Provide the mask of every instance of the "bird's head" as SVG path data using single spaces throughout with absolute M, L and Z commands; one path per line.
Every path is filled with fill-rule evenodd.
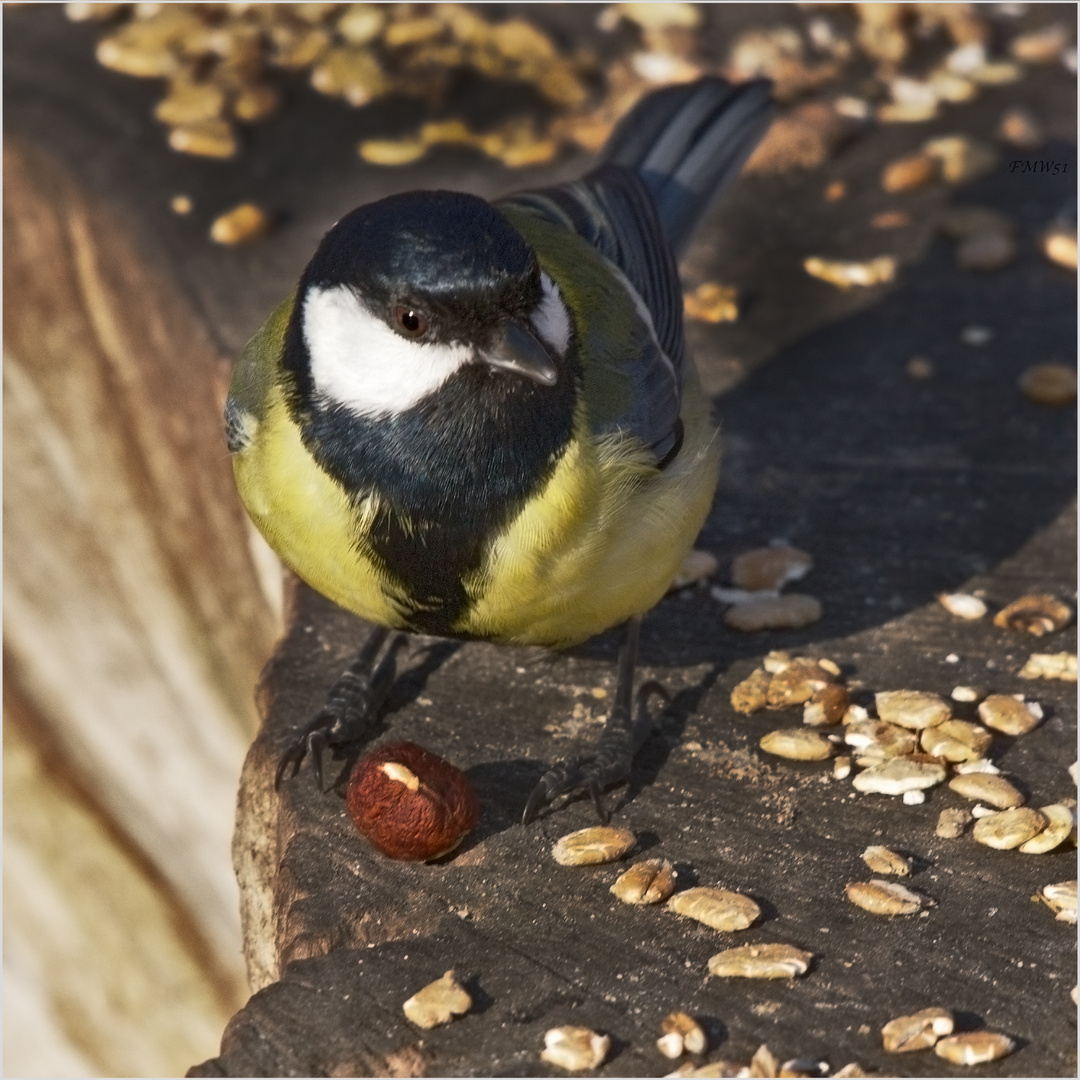
M 482 385 L 530 386 L 541 392 L 567 376 L 564 362 L 571 337 L 570 316 L 556 286 L 541 269 L 534 252 L 503 216 L 482 199 L 466 194 L 437 191 L 396 195 L 359 208 L 346 215 L 326 234 L 302 277 L 286 344 L 286 361 L 307 399 L 367 417 L 392 416 L 413 408 L 460 372 Z

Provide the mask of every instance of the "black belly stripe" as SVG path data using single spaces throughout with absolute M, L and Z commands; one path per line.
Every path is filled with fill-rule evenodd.
M 357 545 L 390 578 L 409 629 L 450 637 L 472 604 L 464 584 L 482 570 L 490 545 L 522 508 L 548 481 L 573 435 L 574 379 L 566 372 L 555 387 L 540 387 L 515 375 L 469 366 L 456 373 L 433 395 L 405 413 L 379 418 L 358 417 L 341 407 L 316 407 L 301 425 L 307 446 L 321 466 L 358 501 L 375 494 L 379 508 L 366 533 L 357 536 Z
M 445 636 L 451 635 L 454 627 L 466 613 L 471 601 L 464 585 L 464 578 L 474 573 L 482 566 L 490 538 L 490 534 L 471 535 L 465 530 L 434 522 L 406 522 L 400 514 L 384 508 L 377 514 L 370 533 L 361 542 L 370 558 L 387 571 L 400 586 L 399 600 L 407 613 L 408 628 L 417 632 Z

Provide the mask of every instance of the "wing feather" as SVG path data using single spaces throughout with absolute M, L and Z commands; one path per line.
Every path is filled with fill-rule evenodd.
M 677 268 L 647 189 L 631 170 L 608 164 L 579 181 L 537 191 L 519 193 L 497 204 L 503 210 L 521 210 L 573 233 L 604 259 L 607 271 L 619 282 L 630 304 L 624 304 L 626 317 L 638 324 L 629 330 L 635 345 L 617 357 L 606 356 L 599 342 L 584 361 L 599 359 L 608 368 L 614 367 L 628 384 L 629 394 L 619 395 L 625 406 L 613 417 L 606 408 L 594 411 L 594 432 L 599 435 L 618 430 L 634 435 L 649 449 L 656 464 L 664 462 L 676 451 L 682 433 L 679 421 L 685 353 L 681 292 Z
M 572 232 L 602 257 L 633 304 L 628 317 L 639 324 L 634 346 L 601 362 L 617 370 L 633 397 L 611 421 L 605 419 L 607 401 L 598 400 L 597 433 L 618 429 L 639 437 L 661 467 L 677 456 L 682 433 L 679 419 L 686 363 L 682 296 L 676 258 L 684 252 L 694 231 L 720 193 L 735 180 L 742 166 L 772 120 L 770 84 L 762 79 L 735 86 L 720 78 L 708 77 L 692 83 L 664 88 L 643 98 L 619 124 L 600 157 L 603 163 L 580 181 L 513 195 L 498 206 L 520 210 Z M 593 342 L 603 358 L 603 342 Z M 582 363 L 598 362 L 586 353 Z

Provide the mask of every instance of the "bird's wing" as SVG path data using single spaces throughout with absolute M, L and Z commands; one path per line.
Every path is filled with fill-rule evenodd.
M 680 411 L 685 353 L 681 289 L 674 257 L 662 230 L 650 194 L 635 173 L 621 166 L 605 165 L 579 181 L 535 191 L 518 193 L 496 204 L 502 211 L 520 211 L 574 233 L 606 261 L 600 272 L 613 279 L 622 295 L 614 304 L 631 326 L 623 325 L 615 337 L 621 344 L 616 355 L 598 333 L 584 345 L 584 362 L 606 370 L 605 377 L 592 380 L 598 391 L 590 403 L 594 431 L 598 434 L 619 430 L 635 435 L 648 447 L 657 465 L 663 465 L 677 453 L 681 437 Z M 579 261 L 572 276 L 581 279 L 597 272 Z
M 735 86 L 720 78 L 711 77 L 662 89 L 643 98 L 619 124 L 602 153 L 603 164 L 580 181 L 513 196 L 509 202 L 574 232 L 621 273 L 652 343 L 614 359 L 634 389 L 634 409 L 622 421 L 650 447 L 659 464 L 678 453 L 680 402 L 686 361 L 681 294 L 675 257 L 684 254 L 694 231 L 718 196 L 737 178 L 742 166 L 772 120 L 770 84 L 762 79 Z

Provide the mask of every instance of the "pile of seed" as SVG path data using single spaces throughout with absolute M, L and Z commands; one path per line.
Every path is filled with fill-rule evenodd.
M 775 82 L 777 100 L 786 103 L 825 89 L 868 58 L 874 66 L 873 78 L 863 81 L 866 97 L 840 97 L 836 113 L 856 121 L 921 122 L 935 118 L 943 106 L 975 99 L 983 87 L 1016 81 L 1032 66 L 1063 62 L 1075 68 L 1075 51 L 1064 23 L 1010 36 L 1004 54 L 992 56 L 993 22 L 970 5 L 919 4 L 855 5 L 843 12 L 814 12 L 789 24 L 748 30 L 736 37 L 719 63 L 701 52 L 701 9 L 689 3 L 611 4 L 599 13 L 596 26 L 602 33 L 620 32 L 621 54 L 603 65 L 588 51 L 563 49 L 549 34 L 523 18 L 495 22 L 481 4 L 94 4 L 66 4 L 71 20 L 100 22 L 106 29 L 96 51 L 100 63 L 124 74 L 168 81 L 156 114 L 170 129 L 170 145 L 182 152 L 229 158 L 238 151 L 237 125 L 261 122 L 274 114 L 281 105 L 280 72 L 302 73 L 316 90 L 358 108 L 390 94 L 409 94 L 437 103 L 445 98 L 456 73 L 467 68 L 491 79 L 520 81 L 534 87 L 553 113 L 545 125 L 519 120 L 497 132 L 476 133 L 458 118 L 407 135 L 367 142 L 358 149 L 364 159 L 389 166 L 414 161 L 435 144 L 449 142 L 473 146 L 512 167 L 549 161 L 566 144 L 598 150 L 616 122 L 648 89 L 718 73 L 738 81 L 764 75 Z M 929 74 L 904 74 L 905 64 L 915 61 L 916 45 L 936 36 L 946 48 Z M 1002 119 L 1004 137 L 1030 142 L 1037 123 L 1024 116 Z M 762 162 L 776 151 L 764 149 Z
M 732 706 L 744 715 L 802 707 L 803 725 L 771 732 L 760 740 L 765 751 L 798 760 L 834 760 L 834 774 L 852 778 L 856 790 L 917 801 L 926 789 L 947 782 L 952 793 L 976 804 L 974 809 L 950 808 L 941 812 L 938 836 L 960 836 L 974 819 L 974 840 L 991 847 L 1041 855 L 1076 839 L 1076 801 L 1064 801 L 1035 809 L 1025 806 L 1025 796 L 989 759 L 994 733 L 1018 738 L 1039 725 L 1041 706 L 1024 698 L 957 687 L 949 701 L 937 694 L 911 690 L 885 691 L 873 695 L 873 710 L 854 701 L 839 666 L 833 660 L 773 652 L 731 693 Z M 752 897 L 716 884 L 681 889 L 671 860 L 656 856 L 635 862 L 611 881 L 610 892 L 622 902 L 638 908 L 659 907 L 721 935 L 741 934 L 758 924 L 762 909 Z M 954 1033 L 953 1014 L 932 1006 L 888 1022 L 882 1029 L 883 1049 L 892 1054 L 933 1048 L 938 1057 L 957 1065 L 977 1065 L 1008 1056 L 1017 1044 L 1009 1035 L 983 1029 Z M 689 1057 L 671 1076 L 829 1076 L 828 1062 L 798 1058 L 782 1063 L 763 1045 L 748 1064 L 722 1060 L 700 1063 L 710 1045 L 700 1020 L 677 1008 L 662 1019 L 655 1049 L 668 1060 Z M 861 856 L 872 872 L 884 876 L 847 883 L 844 894 L 851 903 L 874 915 L 891 917 L 925 914 L 933 899 L 893 879 L 910 876 L 914 859 L 882 845 L 870 845 Z M 719 978 L 791 979 L 808 974 L 814 955 L 788 942 L 768 941 L 728 945 L 707 960 L 707 974 Z M 631 856 L 639 840 L 631 829 L 603 825 L 569 833 L 552 846 L 553 859 L 563 867 L 604 867 Z M 571 1024 L 546 1031 L 541 1060 L 575 1075 L 604 1065 L 611 1048 L 610 1035 Z M 408 1020 L 424 1029 L 448 1023 L 472 1009 L 472 997 L 450 970 L 409 999 L 403 1007 Z M 1053 911 L 1059 921 L 1074 924 L 1077 918 L 1077 882 L 1073 880 L 1048 884 L 1033 898 Z M 953 716 L 954 702 L 977 704 L 978 723 Z M 1031 631 L 1030 603 L 1009 606 L 1023 612 L 1020 629 Z M 831 1075 L 852 1077 L 868 1075 L 854 1062 Z
M 624 903 L 639 906 L 664 904 L 667 910 L 725 935 L 753 928 L 762 911 L 752 897 L 726 889 L 706 885 L 677 891 L 677 873 L 669 860 L 654 858 L 636 862 L 613 882 L 609 890 Z M 756 944 L 727 947 L 708 959 L 707 972 L 719 978 L 793 978 L 808 973 L 814 954 L 784 942 L 764 942 Z M 619 861 L 634 850 L 638 838 L 627 828 L 597 826 L 563 836 L 552 849 L 553 858 L 560 866 L 596 866 Z M 720 1061 L 701 1064 L 686 1062 L 669 1075 L 675 1077 L 753 1076 L 758 1077 L 828 1077 L 828 1063 L 798 1057 L 782 1064 L 767 1047 L 760 1047 L 749 1065 Z M 574 1074 L 603 1065 L 610 1047 L 610 1037 L 585 1027 L 557 1027 L 545 1032 L 542 1060 Z M 677 1009 L 662 1019 L 656 1049 L 666 1058 L 701 1057 L 708 1051 L 708 1039 L 700 1022 L 688 1013 Z M 850 1064 L 832 1074 L 838 1077 L 861 1077 L 867 1075 L 859 1065 Z
M 751 897 L 721 887 L 699 886 L 676 892 L 677 874 L 670 861 L 660 858 L 638 861 L 616 879 L 609 890 L 619 899 L 628 905 L 645 906 L 666 902 L 666 909 L 722 933 L 738 932 L 752 927 L 760 918 L 761 908 Z M 710 974 L 723 977 L 786 978 L 806 974 L 813 954 L 786 944 L 773 943 L 730 948 L 715 955 L 707 962 Z M 631 852 L 638 841 L 629 829 L 598 825 L 563 836 L 554 846 L 552 853 L 555 861 L 564 866 L 588 866 L 618 861 Z
M 96 53 L 101 64 L 125 75 L 164 80 L 164 94 L 154 110 L 176 152 L 224 160 L 241 152 L 244 127 L 267 121 L 282 108 L 290 77 L 303 77 L 316 92 L 358 109 L 394 94 L 420 98 L 438 115 L 445 107 L 462 72 L 532 88 L 538 105 L 483 131 L 462 115 L 443 115 L 411 130 L 363 140 L 356 149 L 364 162 L 388 168 L 417 162 L 436 146 L 468 147 L 511 168 L 544 165 L 568 149 L 600 150 L 620 118 L 651 89 L 716 73 L 737 81 L 763 76 L 773 80 L 776 100 L 793 108 L 780 116 L 747 165 L 748 171 L 773 172 L 821 166 L 840 144 L 873 123 L 926 123 L 951 105 L 973 101 L 985 88 L 1018 81 L 1033 67 L 1060 63 L 1076 72 L 1076 51 L 1068 25 L 1058 21 L 1031 32 L 1011 32 L 1009 4 L 983 9 L 969 5 L 917 4 L 808 6 L 785 23 L 741 32 L 720 56 L 705 55 L 701 7 L 690 3 L 612 4 L 599 11 L 595 26 L 608 37 L 602 60 L 593 46 L 569 46 L 526 18 L 499 19 L 486 5 L 334 3 L 233 4 L 73 3 L 65 5 L 69 19 L 103 26 Z M 898 194 L 937 180 L 957 186 L 982 175 L 998 162 L 998 151 L 959 132 L 928 140 L 919 152 L 888 164 L 881 177 L 884 190 Z M 981 273 L 1007 265 L 1018 252 L 1013 226 L 1001 216 L 954 234 L 959 266 Z M 759 598 L 724 615 L 730 626 L 743 631 L 808 625 L 822 616 L 816 597 L 791 595 Z M 896 278 L 897 258 L 888 254 L 854 263 L 821 253 L 804 259 L 806 272 L 843 289 L 884 285 Z M 1070 364 L 1036 364 L 1020 378 L 1021 393 L 1034 402 L 1056 408 L 1076 400 L 1076 371 Z M 248 243 L 270 232 L 275 218 L 247 201 L 215 221 L 211 237 L 222 244 Z M 704 282 L 686 297 L 687 318 L 711 323 L 738 318 L 734 289 L 717 282 Z M 1025 153 L 1037 150 L 1046 139 L 1038 119 L 1015 107 L 1002 114 L 997 139 Z M 1038 242 L 1047 259 L 1076 269 L 1076 221 L 1049 222 Z M 820 95 L 869 62 L 873 74 L 860 73 L 858 95 Z M 875 215 L 874 228 L 898 228 L 912 223 L 906 209 Z M 825 195 L 830 201 L 848 194 L 840 180 Z M 178 213 L 190 212 L 190 200 L 180 195 L 172 202 Z M 937 58 L 927 67 L 927 45 Z
M 314 90 L 358 108 L 395 93 L 438 101 L 447 94 L 453 73 L 468 68 L 490 78 L 528 83 L 554 108 L 582 120 L 593 72 L 588 61 L 562 53 L 547 34 L 522 18 L 493 23 L 478 9 L 463 4 L 399 5 L 312 3 L 306 4 L 68 4 L 69 18 L 107 22 L 109 28 L 97 45 L 97 59 L 105 66 L 130 76 L 165 79 L 165 95 L 155 108 L 155 117 L 169 128 L 169 145 L 179 152 L 225 159 L 240 151 L 238 125 L 265 122 L 282 107 L 282 73 L 303 73 Z M 483 136 L 468 131 L 460 121 L 425 126 L 413 139 L 361 145 L 361 156 L 389 165 L 415 160 L 437 142 L 466 142 L 514 167 L 552 159 L 560 142 L 522 122 Z M 563 133 L 569 140 L 579 129 L 571 122 Z
M 760 667 L 734 688 L 730 700 L 736 711 L 746 714 L 803 706 L 803 726 L 773 730 L 761 738 L 759 746 L 768 753 L 795 760 L 818 761 L 833 759 L 833 775 L 842 780 L 850 776 L 856 791 L 901 798 L 907 804 L 923 803 L 926 790 L 947 782 L 952 792 L 976 804 L 973 810 L 949 809 L 942 812 L 937 831 L 943 837 L 960 836 L 972 820 L 980 818 L 972 833 L 977 842 L 999 849 L 1017 848 L 1027 855 L 1048 853 L 1076 835 L 1075 804 L 1055 803 L 1036 810 L 1023 806 L 1026 798 L 989 758 L 995 732 L 1015 738 L 1034 730 L 1044 715 L 1040 705 L 1019 695 L 989 694 L 978 705 L 979 723 L 953 717 L 953 703 L 934 693 L 911 690 L 884 691 L 874 694 L 874 711 L 852 701 L 835 662 L 771 652 Z M 953 693 L 953 701 L 978 701 L 979 691 L 959 686 Z
M 656 86 L 695 78 L 707 71 L 698 54 L 701 11 L 693 4 L 615 5 L 603 10 L 597 22 L 605 32 L 628 26 L 625 54 L 603 66 L 589 50 L 562 48 L 550 34 L 524 18 L 497 20 L 483 6 L 455 3 L 425 4 L 67 4 L 69 19 L 104 23 L 107 29 L 96 50 L 100 64 L 130 76 L 166 79 L 166 92 L 154 113 L 169 129 L 169 146 L 180 152 L 219 158 L 233 157 L 240 149 L 239 125 L 267 121 L 282 105 L 282 74 L 303 74 L 315 91 L 358 108 L 393 94 L 419 97 L 437 107 L 448 98 L 458 74 L 469 71 L 499 82 L 516 82 L 533 88 L 546 109 L 546 119 L 523 115 L 491 131 L 475 131 L 459 116 L 425 124 L 413 133 L 363 141 L 357 148 L 361 159 L 389 167 L 416 161 L 435 145 L 450 144 L 472 147 L 512 168 L 546 163 L 569 145 L 597 151 L 618 121 L 640 97 Z
M 942 810 L 935 830 L 939 837 L 956 838 L 974 821 L 973 838 L 987 847 L 1039 855 L 1077 842 L 1076 800 L 1070 799 L 1035 808 L 1025 806 L 1026 796 L 990 759 L 994 733 L 1019 738 L 1037 727 L 1043 716 L 1042 706 L 1019 695 L 985 694 L 970 687 L 956 687 L 949 701 L 936 694 L 911 690 L 875 693 L 873 711 L 853 702 L 833 661 L 772 652 L 760 667 L 735 687 L 730 698 L 734 709 L 745 714 L 803 706 L 803 727 L 773 730 L 759 741 L 766 752 L 799 760 L 834 760 L 834 776 L 846 778 L 858 767 L 851 783 L 859 791 L 902 798 L 907 803 L 923 802 L 925 790 L 947 782 L 950 791 L 976 805 Z M 888 1051 L 933 1047 L 940 1056 L 956 1064 L 973 1065 L 1010 1054 L 1015 1044 L 1006 1036 L 984 1030 L 951 1036 L 952 1017 L 940 1010 L 926 1010 L 888 1024 L 884 1033 Z M 894 881 L 878 878 L 865 882 L 849 882 L 844 891 L 849 901 L 874 914 L 888 916 L 920 914 L 932 900 Z M 1059 629 L 1071 619 L 1071 609 L 1050 597 L 1025 597 L 1001 610 L 996 625 L 1039 635 Z M 1075 925 L 1077 917 L 1077 884 L 1075 880 L 1049 884 L 1031 899 L 1050 907 L 1059 921 Z M 862 857 L 879 874 L 908 876 L 912 860 L 887 848 L 872 845 Z M 1069 678 L 1069 655 L 1036 654 L 1027 664 L 1023 676 Z M 963 602 L 975 597 L 942 597 L 943 604 L 963 618 L 986 614 Z M 953 717 L 953 702 L 977 703 L 978 723 Z
M 615 880 L 609 891 L 630 905 L 659 905 L 721 933 L 736 933 L 752 927 L 762 914 L 757 903 L 745 895 L 718 887 L 700 886 L 676 892 L 678 876 L 668 859 L 652 858 L 635 863 Z M 975 1065 L 1003 1058 L 1015 1049 L 1015 1040 L 1003 1034 L 984 1029 L 954 1034 L 953 1014 L 941 1008 L 930 1008 L 888 1022 L 882 1030 L 883 1048 L 893 1054 L 933 1048 L 938 1056 L 956 1065 Z M 787 979 L 807 974 L 814 955 L 787 943 L 771 942 L 725 948 L 708 960 L 708 974 L 725 978 Z M 799 1058 L 781 1063 L 766 1046 L 761 1046 L 749 1064 L 720 1060 L 698 1065 L 690 1060 L 668 1075 L 674 1077 L 824 1077 L 830 1074 L 828 1062 Z M 563 836 L 553 848 L 553 857 L 562 866 L 596 866 L 618 861 L 632 852 L 638 839 L 629 829 L 603 826 L 585 829 Z M 584 1027 L 560 1027 L 547 1031 L 542 1059 L 574 1074 L 603 1064 L 610 1047 L 610 1038 Z M 883 915 L 913 914 L 931 902 L 928 898 L 895 882 L 875 879 L 867 883 L 853 882 L 845 888 L 849 899 L 866 910 Z M 685 1011 L 673 1011 L 663 1019 L 656 1049 L 669 1059 L 706 1054 L 709 1040 L 701 1024 Z M 772 653 L 766 662 L 779 674 L 794 669 L 805 680 L 834 687 L 839 673 L 834 664 L 797 658 L 785 664 Z M 911 873 L 912 859 L 885 847 L 875 844 L 864 851 L 863 860 L 877 873 L 903 877 Z M 1063 921 L 1076 920 L 1076 882 L 1062 882 L 1046 887 L 1039 896 Z M 775 684 L 772 701 L 778 706 L 802 695 L 793 675 Z M 831 1074 L 837 1077 L 860 1077 L 868 1074 L 854 1062 Z M 930 716 L 929 702 L 920 702 Z
M 721 934 L 737 933 L 753 927 L 761 915 L 761 908 L 750 896 L 716 886 L 699 886 L 677 891 L 677 874 L 671 862 L 661 857 L 638 861 L 616 878 L 609 891 L 624 903 L 635 906 L 663 905 L 675 914 L 697 922 Z M 814 955 L 787 943 L 765 942 L 744 946 L 728 947 L 713 955 L 707 963 L 708 974 L 722 978 L 788 979 L 807 974 Z M 624 828 L 601 826 L 576 831 L 561 838 L 551 851 L 558 864 L 569 867 L 602 865 L 618 861 L 632 852 L 638 842 L 634 832 Z M 575 1028 L 573 1037 L 565 1035 L 566 1028 L 548 1031 L 544 1060 L 573 1072 L 595 1067 L 604 1059 L 596 1047 L 607 1050 L 606 1038 L 584 1028 Z M 674 1011 L 663 1020 L 656 1048 L 667 1058 L 705 1054 L 708 1040 L 701 1025 L 686 1012 Z M 682 1069 L 676 1075 L 721 1075 L 711 1072 L 697 1072 L 692 1065 L 689 1073 Z M 552 1052 L 552 1039 L 559 1050 Z

